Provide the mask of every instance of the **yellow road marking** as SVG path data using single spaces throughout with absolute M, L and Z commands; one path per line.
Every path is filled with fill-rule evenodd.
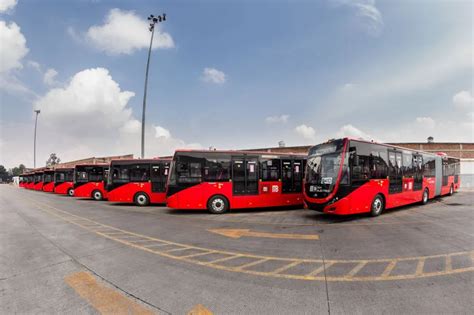
M 398 261 L 391 261 L 387 266 L 383 273 L 382 272 L 382 277 L 388 277 L 394 268 L 397 262 Z
M 450 255 L 447 255 L 446 258 L 446 267 L 445 265 L 446 271 L 450 272 L 451 270 L 452 272 L 452 260 Z
M 258 260 L 242 265 L 237 267 L 236 269 L 241 270 L 255 265 L 263 263 L 269 260 L 265 258 L 263 259 Z
M 193 259 L 194 254 L 186 256 L 176 256 L 171 253 L 167 253 L 159 248 L 154 248 L 147 244 L 143 245 L 134 243 L 132 241 L 115 237 L 109 233 L 98 232 L 83 225 L 72 219 L 77 219 L 79 216 L 43 203 L 34 202 L 37 207 L 47 213 L 101 236 L 128 246 L 168 258 L 211 268 L 231 272 L 238 272 L 253 275 L 298 280 L 321 281 L 377 281 L 400 280 L 422 278 L 455 274 L 474 271 L 474 261 L 473 259 L 472 266 L 463 268 L 433 272 L 424 272 L 423 268 L 420 267 L 422 263 L 424 267 L 424 260 L 431 258 L 446 258 L 448 256 L 469 256 L 474 258 L 474 251 L 470 251 L 417 257 L 387 258 L 368 260 L 325 260 L 326 265 L 326 269 L 335 264 L 362 263 L 370 264 L 375 263 L 384 263 L 388 264 L 385 270 L 382 274 L 367 276 L 357 276 L 358 270 L 352 269 L 352 277 L 346 274 L 334 276 L 330 276 L 320 275 L 324 268 L 322 259 L 285 258 L 281 257 L 267 256 L 233 252 L 211 249 L 168 241 L 127 231 L 97 222 L 96 223 L 112 231 L 119 231 L 123 234 L 128 235 L 133 235 L 144 240 L 152 240 L 161 243 L 162 246 L 172 246 L 189 249 L 198 250 L 203 253 L 224 255 L 228 256 L 207 262 Z M 240 257 L 257 260 L 275 260 L 281 263 L 286 263 L 287 268 L 282 267 L 279 269 L 287 270 L 293 265 L 297 265 L 301 263 L 307 263 L 319 267 L 307 275 L 252 270 L 246 269 L 238 269 L 242 267 L 220 265 L 219 262 L 235 259 Z M 417 263 L 417 272 L 410 274 L 390 275 L 393 268 L 399 261 L 412 261 Z M 96 222 L 89 219 L 82 218 L 87 221 Z M 42 203 L 45 207 L 41 206 Z
M 273 274 L 277 274 L 282 273 L 282 272 L 298 265 L 302 263 L 301 261 L 295 261 L 291 263 L 281 267 L 277 269 L 272 271 L 271 273 Z
M 105 286 L 97 282 L 94 276 L 87 272 L 78 272 L 66 276 L 64 280 L 79 295 L 84 299 L 101 314 L 131 314 L 150 315 L 154 314 L 150 310 L 128 298 L 115 290 Z
M 423 273 L 425 261 L 425 258 L 420 258 L 418 261 L 416 270 L 415 274 L 417 275 L 421 275 Z
M 213 315 L 213 313 L 202 305 L 200 304 L 198 304 L 189 311 L 187 315 Z
M 318 240 L 320 236 L 316 235 L 292 234 L 269 233 L 265 232 L 255 232 L 248 229 L 208 229 L 207 231 L 221 235 L 231 238 L 237 239 L 245 236 L 249 237 L 266 238 L 286 239 L 307 240 Z
M 352 277 L 356 275 L 366 264 L 367 266 L 368 261 L 362 261 L 354 267 L 346 276 L 348 277 Z
M 308 274 L 307 273 L 307 277 L 310 277 L 315 276 L 319 274 L 334 264 L 334 262 L 324 263 L 323 261 L 323 264 L 319 267 L 314 270 Z

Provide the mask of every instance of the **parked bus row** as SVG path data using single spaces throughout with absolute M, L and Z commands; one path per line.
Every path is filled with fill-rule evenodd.
M 367 213 L 376 216 L 388 209 L 414 203 L 426 203 L 435 196 L 452 195 L 460 186 L 460 160 L 441 153 L 435 154 L 358 140 L 345 138 L 331 141 L 311 147 L 307 155 L 244 151 L 177 150 L 172 158 L 112 160 L 110 164 L 83 164 L 70 168 L 45 169 L 20 176 L 20 187 L 83 198 L 123 203 L 133 203 L 139 206 L 151 204 L 164 204 L 173 209 L 206 209 L 210 212 L 218 214 L 234 209 L 291 206 L 301 206 L 318 211 L 340 215 Z

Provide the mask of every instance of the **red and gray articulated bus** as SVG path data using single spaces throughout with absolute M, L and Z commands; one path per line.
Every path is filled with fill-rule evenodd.
M 303 205 L 303 178 L 306 156 L 302 155 L 244 151 L 214 151 L 180 150 L 175 152 L 171 166 L 167 190 L 167 206 L 176 209 L 207 209 L 210 213 L 220 214 L 232 209 L 289 206 Z
M 42 190 L 45 192 L 53 192 L 54 188 L 54 180 L 53 182 L 54 176 L 54 170 L 45 170 L 43 174 L 43 185 Z
M 58 194 L 62 194 L 70 196 L 74 196 L 74 185 L 73 180 L 74 168 L 59 168 L 55 170 L 54 175 L 54 193 Z
M 444 154 L 436 154 L 402 148 L 389 145 L 345 138 L 330 141 L 314 146 L 309 150 L 305 176 L 304 193 L 306 207 L 311 209 L 327 213 L 342 215 L 361 213 L 369 213 L 374 216 L 380 215 L 384 210 L 414 203 L 426 204 L 428 200 L 436 196 L 451 195 L 460 187 L 460 159 L 448 157 Z
M 76 165 L 74 171 L 74 196 L 77 197 L 87 198 L 91 198 L 95 200 L 102 200 L 107 198 L 107 193 L 105 189 L 105 181 L 107 177 L 107 173 L 109 168 L 109 164 L 83 164 L 81 165 Z
M 43 183 L 43 176 L 44 172 L 42 171 L 38 171 L 34 172 L 34 182 L 33 189 L 35 190 L 42 191 Z
M 146 159 L 140 160 L 136 159 L 126 160 L 115 160 L 111 161 L 109 174 L 107 182 L 107 192 L 108 200 L 112 202 L 134 203 L 139 206 L 145 206 L 149 204 L 166 204 L 166 185 L 168 178 L 171 158 L 158 158 L 156 159 Z

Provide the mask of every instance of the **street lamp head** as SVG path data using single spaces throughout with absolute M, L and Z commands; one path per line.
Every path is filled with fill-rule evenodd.
M 41 113 L 40 112 L 40 110 L 38 109 L 33 111 L 37 114 Z
M 166 21 L 166 15 L 167 14 L 163 13 L 162 18 L 163 21 Z

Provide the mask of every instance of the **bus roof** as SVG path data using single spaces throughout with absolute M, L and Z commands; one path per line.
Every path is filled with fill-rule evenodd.
M 75 169 L 77 167 L 85 167 L 94 166 L 103 167 L 107 167 L 110 165 L 107 163 L 85 163 L 83 164 L 79 164 L 75 165 Z
M 369 144 L 374 144 L 397 149 L 401 151 L 408 151 L 413 152 L 420 153 L 433 156 L 439 156 L 442 158 L 448 158 L 460 160 L 459 158 L 448 156 L 446 153 L 442 152 L 434 153 L 421 150 L 416 150 L 408 148 L 393 145 L 384 143 L 380 143 L 375 141 L 370 141 L 362 139 L 359 139 L 351 137 L 344 137 L 346 138 L 332 139 L 331 139 L 323 143 L 328 143 L 339 140 L 345 140 L 361 142 Z
M 175 151 L 175 155 L 181 153 L 195 153 L 218 154 L 226 154 L 233 155 L 231 154 L 242 155 L 265 155 L 288 156 L 292 156 L 305 157 L 308 155 L 299 153 L 293 153 L 289 152 L 289 153 L 276 152 L 256 151 L 234 150 L 206 150 L 186 149 L 180 149 Z
M 156 157 L 158 158 L 144 159 L 121 159 L 111 160 L 111 164 L 131 164 L 150 163 L 164 161 L 171 161 L 172 159 L 172 157 Z

